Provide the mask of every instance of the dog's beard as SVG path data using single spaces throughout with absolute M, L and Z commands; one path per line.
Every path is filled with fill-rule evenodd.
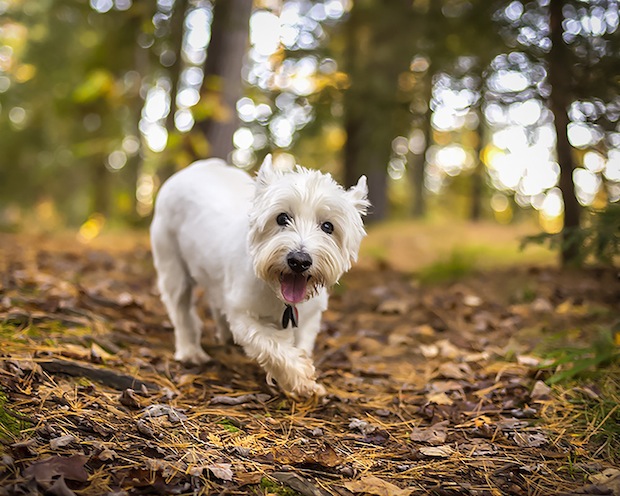
M 294 250 L 295 245 L 285 241 L 286 235 L 280 234 L 266 239 L 251 250 L 256 275 L 270 286 L 279 299 L 286 304 L 297 304 L 310 299 L 315 296 L 322 287 L 330 287 L 336 283 L 344 271 L 348 269 L 348 261 L 343 258 L 338 251 L 336 245 L 309 250 L 313 263 L 309 270 L 299 273 L 294 273 L 288 266 L 286 260 L 289 253 Z

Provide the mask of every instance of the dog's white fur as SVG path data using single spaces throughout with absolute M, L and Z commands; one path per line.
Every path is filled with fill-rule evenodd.
M 363 175 L 357 185 L 346 191 L 327 174 L 297 166 L 295 171 L 285 172 L 275 169 L 268 155 L 255 180 L 244 172 L 217 159 L 199 161 L 173 175 L 160 189 L 151 228 L 151 240 L 160 293 L 175 330 L 175 359 L 196 364 L 208 362 L 210 358 L 201 347 L 201 324 L 194 308 L 193 289 L 195 283 L 205 289 L 220 342 L 231 338 L 265 369 L 268 381 L 275 379 L 282 389 L 297 395 L 325 394 L 325 389 L 315 381 L 315 370 L 311 357 L 322 313 L 327 307 L 327 291 L 356 260 L 360 243 L 365 233 L 362 220 L 368 206 L 366 179 Z M 288 253 L 301 250 L 309 254 L 314 262 L 305 274 L 310 276 L 304 299 L 296 305 L 299 315 L 299 327 L 282 329 L 282 318 L 286 303 L 281 284 L 282 275 L 292 271 L 287 264 Z M 290 215 L 290 224 L 278 225 L 277 218 L 282 212 Z M 331 235 L 321 229 L 323 222 L 330 222 L 335 227 Z

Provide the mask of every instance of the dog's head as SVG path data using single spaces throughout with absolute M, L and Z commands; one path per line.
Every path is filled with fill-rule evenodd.
M 269 154 L 261 166 L 256 179 L 256 192 L 250 216 L 249 247 L 256 275 L 266 281 L 283 302 L 294 305 L 313 297 L 320 287 L 329 287 L 335 284 L 357 259 L 360 243 L 365 234 L 362 218 L 368 208 L 366 176 L 361 176 L 356 186 L 346 190 L 336 183 L 330 175 L 298 166 L 292 171 L 275 170 Z

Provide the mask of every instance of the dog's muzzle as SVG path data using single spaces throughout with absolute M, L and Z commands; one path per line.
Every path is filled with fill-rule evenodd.
M 283 299 L 288 303 L 293 305 L 301 302 L 305 300 L 307 291 L 307 285 L 310 275 L 306 273 L 312 265 L 312 258 L 308 253 L 300 251 L 289 252 L 287 259 L 287 264 L 292 272 L 283 272 L 280 277 L 281 291 Z

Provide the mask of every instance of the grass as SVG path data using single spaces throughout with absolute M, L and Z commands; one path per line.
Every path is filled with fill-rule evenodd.
M 620 348 L 614 344 L 614 336 L 610 329 L 600 329 L 598 335 L 594 337 L 590 346 L 582 347 L 561 347 L 546 354 L 546 358 L 551 359 L 551 363 L 544 368 L 553 370 L 553 374 L 546 382 L 551 385 L 580 377 L 586 377 L 590 375 L 598 375 L 601 369 L 607 366 L 620 363 Z
M 552 409 L 553 413 L 547 417 L 550 425 L 560 432 L 570 432 L 572 444 L 578 448 L 577 453 L 587 447 L 588 458 L 603 459 L 615 464 L 620 463 L 620 363 L 616 363 L 611 366 L 599 369 L 597 374 L 591 374 L 589 379 L 578 378 L 565 381 L 554 387 L 558 394 L 559 403 L 554 403 Z
M 474 268 L 479 269 L 505 267 L 517 264 L 540 265 L 555 265 L 557 257 L 555 253 L 543 246 L 531 246 L 524 250 L 520 248 L 522 237 L 537 232 L 541 229 L 533 223 L 522 223 L 511 225 L 502 225 L 491 222 L 472 223 L 463 221 L 427 223 L 429 222 L 407 220 L 387 222 L 369 226 L 368 237 L 363 241 L 360 253 L 360 264 L 377 266 L 388 264 L 393 268 L 407 273 L 417 272 L 436 263 L 457 265 L 470 262 Z
M 449 282 L 461 279 L 466 276 L 474 272 L 476 264 L 474 255 L 470 252 L 469 253 L 461 250 L 453 250 L 446 259 L 442 259 L 427 266 L 420 270 L 418 277 L 421 283 L 426 284 Z
M 594 445 L 593 449 L 588 450 L 592 458 L 603 458 L 616 463 L 620 462 L 620 348 L 614 338 L 614 332 L 608 328 L 599 328 L 598 335 L 592 336 L 590 345 L 579 347 L 561 346 L 542 354 L 549 362 L 541 369 L 552 371 L 551 376 L 545 381 L 558 392 L 560 404 L 555 406 L 556 411 L 554 415 L 560 430 L 570 432 L 575 445 L 579 446 Z
M 16 439 L 23 430 L 27 429 L 30 425 L 29 423 L 19 418 L 9 410 L 6 408 L 7 398 L 4 392 L 0 392 L 0 440 L 4 441 Z
M 274 494 L 280 496 L 299 496 L 298 492 L 292 489 L 278 483 L 267 477 L 262 477 L 260 484 L 260 488 L 264 490 L 266 494 Z

